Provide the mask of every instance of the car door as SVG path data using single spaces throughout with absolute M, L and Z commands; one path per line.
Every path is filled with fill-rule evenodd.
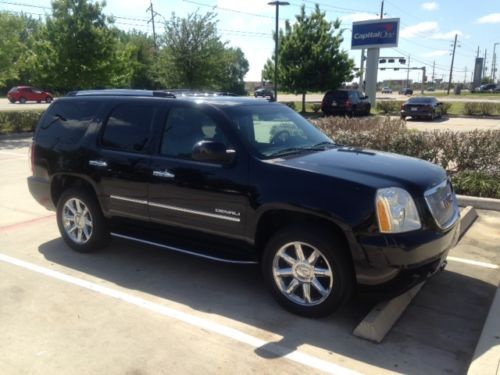
M 148 196 L 148 183 L 151 154 L 152 132 L 152 126 L 162 111 L 161 106 L 157 102 L 141 98 L 124 100 L 122 99 L 113 103 L 105 119 L 100 133 L 97 152 L 92 154 L 88 161 L 88 167 L 92 169 L 92 175 L 99 188 L 104 210 L 110 215 L 149 220 L 147 200 Z
M 169 111 L 164 124 L 159 130 L 157 152 L 152 156 L 149 195 L 149 209 L 151 221 L 203 231 L 213 234 L 223 234 L 237 238 L 243 236 L 246 223 L 246 210 L 249 195 L 247 191 L 248 160 L 241 149 L 234 149 L 234 143 L 228 137 L 223 125 L 224 119 L 215 109 L 193 103 L 176 103 Z M 191 152 L 195 144 L 202 140 L 212 140 L 220 142 L 236 153 L 235 161 L 229 164 L 202 162 L 192 159 Z

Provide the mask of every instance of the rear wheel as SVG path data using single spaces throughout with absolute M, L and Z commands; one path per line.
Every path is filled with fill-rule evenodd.
M 95 197 L 90 193 L 84 189 L 78 188 L 71 188 L 63 192 L 58 202 L 57 209 L 57 221 L 60 233 L 66 243 L 73 249 L 79 252 L 89 252 L 94 251 L 106 245 L 109 239 L 109 232 L 106 221 Z
M 19 101 L 21 104 L 25 104 L 27 100 L 25 99 L 27 98 L 21 97 L 19 100 Z
M 47 96 L 45 100 L 46 103 L 51 103 L 53 99 L 49 96 Z
M 262 263 L 263 274 L 270 291 L 277 302 L 290 312 L 307 317 L 319 317 L 331 314 L 348 300 L 352 292 L 354 282 L 352 265 L 346 253 L 345 246 L 337 238 L 314 228 L 294 227 L 285 229 L 277 233 L 267 244 Z

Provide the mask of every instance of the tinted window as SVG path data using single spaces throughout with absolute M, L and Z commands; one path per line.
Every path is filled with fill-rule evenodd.
M 135 152 L 139 152 L 143 151 L 149 139 L 152 120 L 154 115 L 154 108 L 153 104 L 145 103 L 123 103 L 115 107 L 108 118 L 102 138 L 102 144 L 106 147 L 126 151 Z
M 160 152 L 162 155 L 183 158 L 191 159 L 192 150 L 196 143 L 202 140 L 211 140 L 221 142 L 228 146 L 226 138 L 216 123 L 207 115 L 198 109 L 185 107 L 173 108 L 169 113 L 163 132 Z
M 347 91 L 333 91 L 327 94 L 329 98 L 334 99 L 346 99 L 347 97 Z
M 83 100 L 78 101 L 59 101 L 53 104 L 44 116 L 38 128 L 38 136 L 46 138 L 52 138 L 59 143 L 72 144 L 76 143 L 82 138 L 88 127 L 94 120 L 100 106 L 98 102 L 87 101 Z
M 263 157 L 277 156 L 281 153 L 285 153 L 289 150 L 305 149 L 326 142 L 333 142 L 318 129 L 294 111 L 287 107 L 280 105 L 244 105 L 246 106 L 224 108 L 224 112 L 230 117 L 234 125 L 243 138 Z
M 436 102 L 436 98 L 432 97 L 416 97 L 414 98 L 410 98 L 408 101 L 408 103 L 421 104 L 430 104 Z

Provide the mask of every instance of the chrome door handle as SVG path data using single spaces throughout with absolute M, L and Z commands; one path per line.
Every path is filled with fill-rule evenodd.
M 165 178 L 174 178 L 175 176 L 175 175 L 165 170 L 166 171 L 153 171 L 153 176 Z
M 106 161 L 98 160 L 89 160 L 88 164 L 91 166 L 102 167 L 107 167 L 108 165 Z

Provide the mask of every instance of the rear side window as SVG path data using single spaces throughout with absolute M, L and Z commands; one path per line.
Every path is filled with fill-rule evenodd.
M 142 152 L 149 140 L 151 127 L 155 108 L 153 104 L 147 103 L 123 103 L 115 107 L 112 111 L 104 128 L 102 139 L 102 145 L 105 147 L 123 151 L 134 152 Z
M 347 91 L 333 91 L 334 92 L 330 92 L 328 95 L 330 99 L 338 99 L 336 100 L 343 99 L 347 99 Z
M 43 118 L 39 125 L 37 134 L 39 137 L 52 139 L 58 143 L 69 144 L 74 144 L 80 141 L 90 124 L 95 121 L 95 116 L 99 109 L 100 103 L 82 100 L 79 101 L 75 100 L 73 101 L 62 101 L 54 103 Z

